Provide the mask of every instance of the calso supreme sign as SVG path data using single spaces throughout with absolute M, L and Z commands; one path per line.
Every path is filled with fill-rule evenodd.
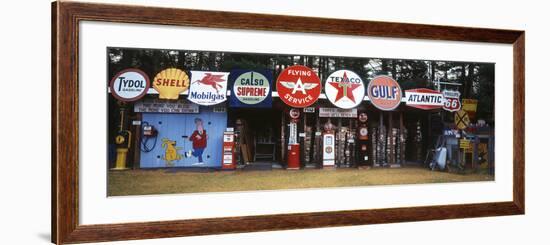
M 272 76 L 270 72 L 266 71 L 238 70 L 232 70 L 229 76 L 229 79 L 233 85 L 232 94 L 230 98 L 230 106 L 235 107 L 259 107 L 270 108 L 272 104 L 271 89 Z
M 141 98 L 146 94 L 148 89 L 150 85 L 150 81 L 148 76 L 144 72 L 140 70 L 131 68 L 132 69 L 126 69 L 120 72 L 114 76 L 110 82 L 110 86 L 111 94 L 116 98 L 121 101 L 125 101 L 127 102 L 139 100 Z

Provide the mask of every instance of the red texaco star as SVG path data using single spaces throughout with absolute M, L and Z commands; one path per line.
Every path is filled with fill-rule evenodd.
M 330 86 L 331 85 L 338 90 L 338 92 L 336 96 L 335 101 L 336 102 L 342 98 L 342 97 L 346 97 L 348 98 L 355 103 L 355 99 L 353 94 L 353 90 L 360 86 L 360 84 L 354 83 L 350 83 L 346 74 L 345 71 L 341 82 L 329 82 Z

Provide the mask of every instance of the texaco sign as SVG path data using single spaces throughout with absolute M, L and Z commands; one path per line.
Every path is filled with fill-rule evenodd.
M 333 73 L 329 76 L 325 82 L 325 93 L 329 101 L 336 106 L 340 108 L 346 109 L 350 109 L 355 107 L 359 105 L 362 101 L 365 95 L 365 87 L 361 78 L 355 73 L 351 71 L 347 70 L 338 70 Z

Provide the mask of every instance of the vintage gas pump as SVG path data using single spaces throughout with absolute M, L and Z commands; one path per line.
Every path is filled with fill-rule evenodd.
M 331 122 L 330 117 L 327 122 L 324 124 L 323 131 L 323 144 L 322 148 L 323 156 L 323 167 L 334 167 L 335 163 L 335 131 L 334 126 Z
M 236 167 L 237 159 L 236 154 L 235 133 L 233 129 L 234 128 L 228 128 L 224 131 L 223 138 L 223 156 L 222 169 L 229 169 L 233 170 L 237 168 Z
M 300 145 L 297 138 L 298 134 L 297 130 L 299 129 L 297 125 L 299 121 L 300 113 L 299 109 L 292 108 L 289 113 L 291 119 L 289 125 L 288 149 L 287 162 L 287 169 L 300 169 Z
M 124 130 L 125 108 L 121 106 L 120 111 L 120 121 L 119 130 L 116 135 L 115 138 L 116 151 L 117 153 L 115 166 L 112 170 L 122 170 L 127 169 L 126 165 L 128 152 L 131 145 L 131 132 L 128 130 Z
M 368 119 L 367 114 L 363 112 L 359 114 L 358 119 L 359 123 L 357 129 L 357 136 L 358 134 L 357 140 L 358 138 L 357 145 L 358 150 L 357 165 L 360 166 L 366 166 L 369 159 L 368 156 L 368 125 L 367 121 Z

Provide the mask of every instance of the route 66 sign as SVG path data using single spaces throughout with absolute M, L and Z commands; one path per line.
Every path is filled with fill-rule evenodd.
M 443 96 L 446 100 L 442 109 L 452 112 L 459 111 L 461 108 L 460 96 L 460 92 L 459 91 L 445 90 L 442 92 Z

